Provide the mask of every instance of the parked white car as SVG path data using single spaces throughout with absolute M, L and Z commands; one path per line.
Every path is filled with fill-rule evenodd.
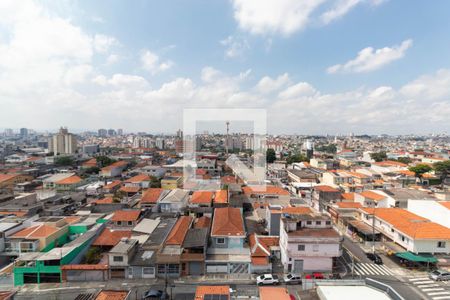
M 257 285 L 275 285 L 279 284 L 279 279 L 277 275 L 268 274 L 264 274 L 257 277 Z
M 436 281 L 443 281 L 450 280 L 450 272 L 449 272 L 442 270 L 435 270 L 429 274 L 429 278 Z

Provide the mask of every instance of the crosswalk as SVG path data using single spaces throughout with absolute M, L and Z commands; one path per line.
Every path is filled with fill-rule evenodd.
M 371 276 L 369 275 L 376 276 L 374 275 L 381 276 L 393 276 L 395 275 L 390 269 L 383 265 L 379 265 L 371 263 L 355 263 L 353 267 L 353 270 L 354 274 L 361 276 Z M 352 264 L 349 264 L 350 270 L 352 270 Z
M 450 299 L 450 291 L 443 287 L 449 284 L 446 282 L 437 282 L 426 277 L 412 277 L 407 280 L 412 284 L 431 299 L 434 300 L 445 300 Z

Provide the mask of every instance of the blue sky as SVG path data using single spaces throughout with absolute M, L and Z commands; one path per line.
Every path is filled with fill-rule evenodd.
M 414 133 L 445 132 L 450 126 L 450 2 L 433 0 L 433 5 L 423 1 L 387 0 L 325 0 L 135 1 L 84 1 L 4 1 L 0 6 L 0 54 L 0 100 L 9 109 L 0 111 L 0 128 L 21 127 L 52 129 L 62 125 L 77 129 L 95 129 L 101 127 L 125 128 L 130 131 L 167 132 L 175 131 L 182 123 L 182 109 L 192 107 L 263 108 L 268 109 L 268 130 L 273 133 Z

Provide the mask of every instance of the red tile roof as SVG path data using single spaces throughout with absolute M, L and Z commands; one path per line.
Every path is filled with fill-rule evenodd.
M 0 182 L 8 181 L 9 180 L 19 175 L 15 174 L 0 174 Z
M 150 177 L 146 174 L 140 174 L 126 180 L 125 182 L 128 183 L 139 183 L 145 181 L 150 181 Z
M 192 194 L 191 203 L 196 204 L 211 204 L 213 195 L 214 195 L 213 192 L 209 191 L 196 191 Z
M 300 215 L 309 214 L 313 213 L 313 212 L 310 207 L 303 206 L 299 206 L 297 207 L 286 207 L 282 209 L 282 213 L 292 214 L 295 215 L 295 214 Z
M 382 195 L 378 193 L 371 191 L 364 191 L 359 194 L 364 197 L 375 201 L 379 201 L 384 199 L 387 197 L 384 195 Z
M 205 295 L 224 295 L 228 296 L 228 299 L 230 299 L 230 288 L 228 285 L 218 286 L 199 286 L 201 285 L 197 286 L 194 300 L 201 300 L 205 299 Z
M 363 206 L 358 202 L 338 202 L 335 204 L 339 207 L 338 208 L 346 209 L 347 208 L 360 208 Z
M 209 217 L 203 216 L 199 218 L 198 218 L 195 224 L 194 223 L 194 228 L 209 228 L 211 223 L 211 219 Z
M 93 201 L 93 203 L 98 204 L 112 204 L 114 202 L 112 197 L 105 197 L 107 198 L 100 199 Z
M 134 221 L 138 220 L 141 212 L 138 210 L 120 210 L 115 212 L 111 220 L 114 222 L 119 221 Z
M 54 183 L 61 185 L 65 185 L 76 184 L 82 181 L 82 180 L 79 176 L 75 175 L 68 177 L 63 179 L 56 182 Z
M 286 287 L 259 287 L 259 292 L 260 300 L 291 300 L 291 298 Z
M 43 224 L 35 226 L 34 226 L 23 229 L 17 232 L 10 237 L 15 238 L 23 238 L 36 239 L 44 237 L 47 237 L 54 233 L 58 231 L 58 228 L 51 226 Z
M 148 188 L 144 193 L 141 199 L 141 203 L 156 203 L 160 196 L 163 191 L 163 189 L 161 188 Z
M 119 180 L 115 180 L 108 184 L 103 187 L 105 189 L 111 189 L 117 186 L 120 186 L 122 182 Z
M 224 208 L 216 208 L 214 211 L 214 216 L 212 226 L 212 231 L 211 235 L 220 236 L 244 236 L 245 234 L 242 215 L 239 208 L 226 207 Z
M 348 201 L 354 201 L 355 195 L 355 193 L 351 192 L 349 193 L 343 193 L 341 194 L 341 198 Z
M 135 193 L 139 192 L 141 188 L 138 186 L 124 186 L 119 189 L 119 190 L 126 193 Z
M 217 190 L 215 194 L 214 203 L 218 203 L 223 204 L 228 203 L 228 191 L 226 190 Z
M 189 216 L 181 216 L 177 221 L 175 225 L 172 229 L 165 243 L 167 245 L 182 245 L 192 222 L 193 218 Z
M 313 188 L 317 191 L 326 192 L 340 192 L 339 190 L 333 187 L 326 185 L 318 185 L 320 186 L 316 186 Z
M 128 295 L 131 292 L 127 291 L 107 290 L 102 290 L 97 296 L 95 299 L 96 300 L 123 300 L 127 299 Z
M 113 247 L 119 243 L 122 238 L 130 238 L 132 233 L 130 230 L 112 230 L 108 228 L 105 228 L 102 232 L 95 240 L 92 245 L 95 246 L 108 246 Z
M 289 192 L 280 187 L 268 185 L 266 186 L 261 186 L 261 189 L 253 188 L 253 189 L 249 186 L 242 187 L 243 192 L 248 196 L 249 196 L 253 194 L 266 195 L 289 195 Z
M 399 208 L 362 208 L 361 210 L 369 214 L 375 213 L 376 217 L 383 220 L 410 237 L 418 239 L 432 239 L 441 240 L 439 239 L 448 240 L 450 237 L 450 229 L 434 222 L 403 209 Z
M 446 208 L 450 210 L 450 201 L 439 201 L 438 203 Z

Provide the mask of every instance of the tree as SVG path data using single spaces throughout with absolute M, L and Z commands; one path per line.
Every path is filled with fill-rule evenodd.
M 96 157 L 97 163 L 100 167 L 105 167 L 110 165 L 115 162 L 117 161 L 113 159 L 112 159 L 107 156 L 101 155 Z
M 439 174 L 441 181 L 442 189 L 444 186 L 444 184 L 446 179 L 450 173 L 450 160 L 445 160 L 447 161 L 438 162 L 434 163 L 433 167 L 436 173 Z
M 406 164 L 410 164 L 412 162 L 411 158 L 407 157 L 400 157 L 396 160 L 399 162 Z
M 329 144 L 327 145 L 317 146 L 315 149 L 320 152 L 324 152 L 334 154 L 337 152 L 337 148 L 335 144 Z
M 290 164 L 298 162 L 308 162 L 309 160 L 305 155 L 299 153 L 292 155 L 291 156 L 290 154 L 286 160 L 288 164 Z
M 72 157 L 68 156 L 60 156 L 55 159 L 55 165 L 60 166 L 70 166 L 74 164 L 74 159 Z
M 100 260 L 102 256 L 102 254 L 100 248 L 96 247 L 90 247 L 86 253 L 85 258 L 86 265 L 87 264 L 97 264 Z
M 387 159 L 387 155 L 385 151 L 381 151 L 379 152 L 375 152 L 370 154 L 370 157 L 377 162 L 380 162 Z
M 421 185 L 422 184 L 422 180 L 423 174 L 430 172 L 432 169 L 433 168 L 426 164 L 418 164 L 418 165 L 410 167 L 409 166 L 409 171 L 414 172 L 416 177 L 420 180 Z
M 266 155 L 266 162 L 269 163 L 273 163 L 276 159 L 276 154 L 274 149 L 269 148 L 268 150 L 267 148 Z
M 161 181 L 157 178 L 153 176 L 150 176 L 150 188 L 160 188 L 161 186 Z

